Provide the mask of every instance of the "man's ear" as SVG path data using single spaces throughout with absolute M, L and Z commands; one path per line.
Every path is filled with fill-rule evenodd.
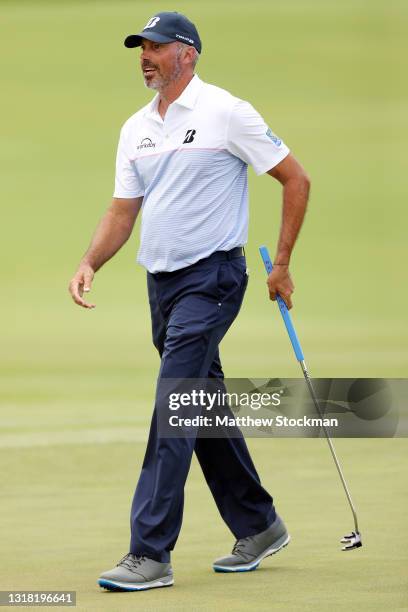
M 194 59 L 194 48 L 191 46 L 189 46 L 184 49 L 186 53 L 185 58 L 186 59 L 188 63 L 193 63 Z

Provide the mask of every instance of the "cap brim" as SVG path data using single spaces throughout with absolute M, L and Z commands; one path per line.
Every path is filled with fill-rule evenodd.
M 133 48 L 137 47 L 141 45 L 143 39 L 147 39 L 154 42 L 163 43 L 168 43 L 175 42 L 175 39 L 153 32 L 143 32 L 136 35 L 131 35 L 127 36 L 124 42 L 125 47 L 129 48 Z

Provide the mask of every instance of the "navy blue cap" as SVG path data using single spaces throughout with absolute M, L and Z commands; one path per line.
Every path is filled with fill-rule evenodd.
M 160 12 L 150 19 L 140 34 L 128 35 L 123 44 L 128 48 L 132 48 L 140 46 L 143 38 L 160 43 L 168 43 L 178 41 L 194 47 L 200 54 L 202 46 L 198 32 L 194 24 L 182 14 L 175 12 Z

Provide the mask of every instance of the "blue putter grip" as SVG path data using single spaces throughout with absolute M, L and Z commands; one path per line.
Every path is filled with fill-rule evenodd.
M 304 361 L 303 353 L 287 307 L 283 299 L 277 293 L 277 302 L 289 336 L 298 361 Z M 268 276 L 273 270 L 273 265 L 270 258 L 267 247 L 263 246 L 259 248 L 259 250 Z

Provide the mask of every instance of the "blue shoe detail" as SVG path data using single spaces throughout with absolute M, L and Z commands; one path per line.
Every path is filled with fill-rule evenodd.
M 110 591 L 122 591 L 126 592 L 138 590 L 146 590 L 147 587 L 122 587 L 110 582 L 110 581 L 103 579 L 99 579 L 98 582 L 99 586 L 106 589 Z
M 223 568 L 219 566 L 213 566 L 214 571 L 220 573 L 229 573 L 248 572 L 253 571 L 257 569 L 259 565 L 259 561 L 257 564 L 251 567 L 246 568 L 234 569 L 229 569 Z

